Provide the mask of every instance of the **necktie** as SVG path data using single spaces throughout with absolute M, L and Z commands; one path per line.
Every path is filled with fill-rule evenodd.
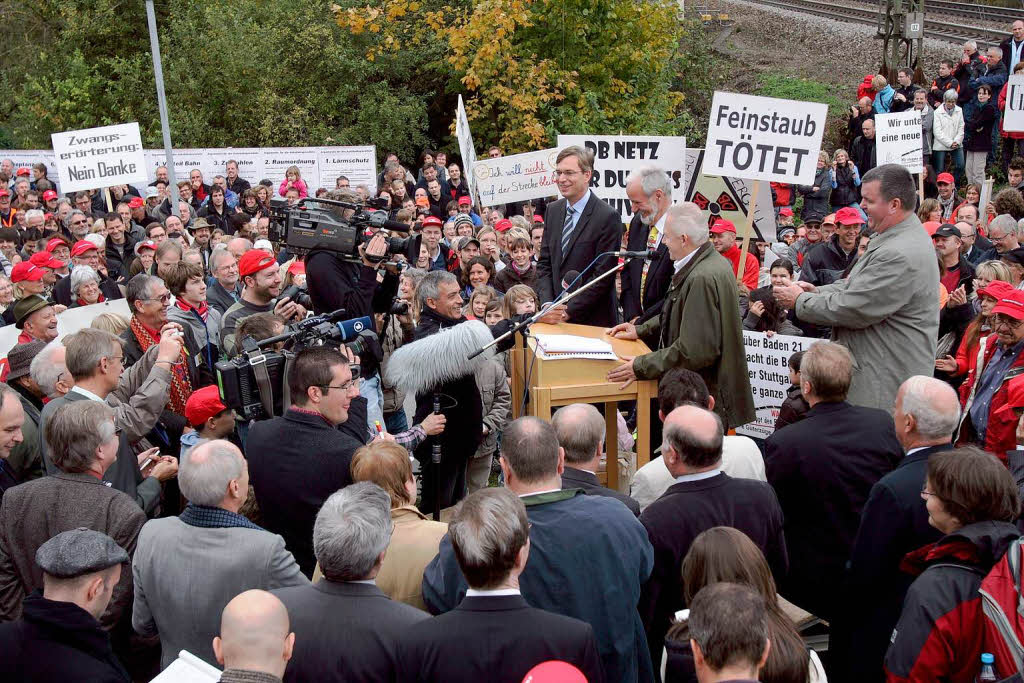
M 659 233 L 657 225 L 652 225 L 647 242 L 647 250 L 654 250 L 657 243 Z M 649 259 L 645 259 L 643 264 L 641 282 L 641 288 L 640 292 L 641 304 L 643 302 L 646 280 L 651 261 Z
M 574 228 L 572 222 L 572 218 L 575 211 L 571 205 L 567 205 L 567 208 L 565 218 L 563 225 L 561 243 L 561 249 L 563 257 L 566 254 L 568 247 Z

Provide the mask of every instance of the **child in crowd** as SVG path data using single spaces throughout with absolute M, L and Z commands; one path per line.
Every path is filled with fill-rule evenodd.
M 793 353 L 788 362 L 790 386 L 787 391 L 787 398 L 783 401 L 775 426 L 776 431 L 803 419 L 809 410 L 809 406 L 801 391 L 800 365 L 804 352 L 800 351 Z
M 506 319 L 525 314 L 530 315 L 537 312 L 539 305 L 539 299 L 536 293 L 533 289 L 523 284 L 519 284 L 512 287 L 505 293 L 502 312 Z
M 536 268 L 532 259 L 533 251 L 533 244 L 527 231 L 519 227 L 512 227 L 507 234 L 508 252 L 511 258 L 508 266 L 495 275 L 495 288 L 500 292 L 506 292 L 516 285 L 525 285 L 535 290 L 537 279 Z
M 484 321 L 487 326 L 492 327 L 505 319 L 503 312 L 503 301 L 495 299 L 488 302 L 485 311 Z
M 300 199 L 308 197 L 308 192 L 306 184 L 301 178 L 301 174 L 299 168 L 293 165 L 286 169 L 285 180 L 282 181 L 279 188 L 279 193 L 282 197 L 286 196 L 288 190 L 293 189 L 297 190 Z
M 499 301 L 499 295 L 492 287 L 485 285 L 475 289 L 470 296 L 464 312 L 467 319 L 484 321 L 488 304 L 494 301 Z

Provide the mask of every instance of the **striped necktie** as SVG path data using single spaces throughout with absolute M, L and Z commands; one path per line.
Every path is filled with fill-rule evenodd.
M 563 226 L 561 242 L 561 249 L 563 258 L 567 251 L 569 243 L 571 239 L 574 228 L 572 221 L 575 210 L 571 205 L 567 205 L 567 209 Z

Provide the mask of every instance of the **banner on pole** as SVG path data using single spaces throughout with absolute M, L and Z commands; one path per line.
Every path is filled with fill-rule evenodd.
M 492 206 L 558 195 L 555 176 L 555 162 L 558 152 L 557 147 L 527 153 L 495 158 L 487 158 L 477 161 L 473 169 L 480 200 L 482 206 Z
M 876 129 L 877 165 L 896 164 L 905 167 L 910 173 L 919 174 L 923 171 L 922 128 L 921 114 L 916 110 L 911 109 L 903 112 L 875 115 Z
M 57 164 L 60 186 L 63 192 L 73 192 L 119 184 L 128 184 L 147 181 L 146 164 L 138 122 L 56 133 L 50 135 Z
M 715 91 L 713 98 L 706 142 L 705 173 L 764 181 L 813 185 L 818 155 L 820 151 L 828 107 L 824 104 Z
M 462 159 L 463 174 L 467 182 L 471 198 L 476 202 L 478 197 L 478 191 L 476 177 L 474 171 L 477 160 L 474 145 L 467 115 L 465 111 L 462 96 L 458 95 L 456 118 L 456 134 Z
M 624 222 L 629 222 L 632 216 L 632 209 L 626 193 L 626 180 L 631 172 L 644 165 L 653 165 L 662 168 L 669 177 L 673 191 L 673 204 L 683 201 L 681 193 L 685 180 L 685 170 L 687 153 L 685 137 L 671 136 L 572 135 L 560 135 L 557 140 L 559 150 L 574 144 L 589 149 L 594 153 L 594 168 L 590 186 L 595 195 L 604 200 L 619 212 Z
M 755 421 L 736 428 L 737 434 L 764 439 L 776 431 L 774 426 L 781 406 L 786 398 L 789 385 L 788 362 L 793 353 L 805 350 L 814 339 L 809 340 L 802 337 L 777 334 L 769 338 L 764 332 L 743 331 L 748 373 L 756 414 Z
M 693 202 L 700 207 L 709 227 L 718 219 L 726 219 L 738 226 L 745 224 L 751 203 L 754 185 L 753 181 L 704 174 L 703 166 L 706 155 L 704 149 L 688 150 L 685 169 L 686 185 L 681 201 Z M 752 239 L 773 242 L 777 240 L 777 224 L 771 194 L 771 186 L 767 183 L 761 183 L 755 207 Z
M 1016 74 L 1010 76 L 1008 80 L 1003 123 L 1003 130 L 1013 132 L 1024 132 L 1024 74 Z

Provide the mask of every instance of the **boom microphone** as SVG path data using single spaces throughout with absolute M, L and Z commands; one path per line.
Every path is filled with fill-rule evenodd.
M 611 252 L 611 253 L 620 258 L 636 258 L 653 259 L 656 251 L 652 249 L 637 251 L 624 251 L 626 250 Z
M 418 393 L 435 388 L 446 382 L 473 375 L 480 364 L 496 355 L 493 347 L 471 360 L 467 360 L 468 356 L 484 346 L 493 342 L 494 338 L 489 328 L 482 321 L 466 321 L 427 337 L 402 346 L 390 355 L 385 374 L 388 385 L 404 388 L 408 392 Z

